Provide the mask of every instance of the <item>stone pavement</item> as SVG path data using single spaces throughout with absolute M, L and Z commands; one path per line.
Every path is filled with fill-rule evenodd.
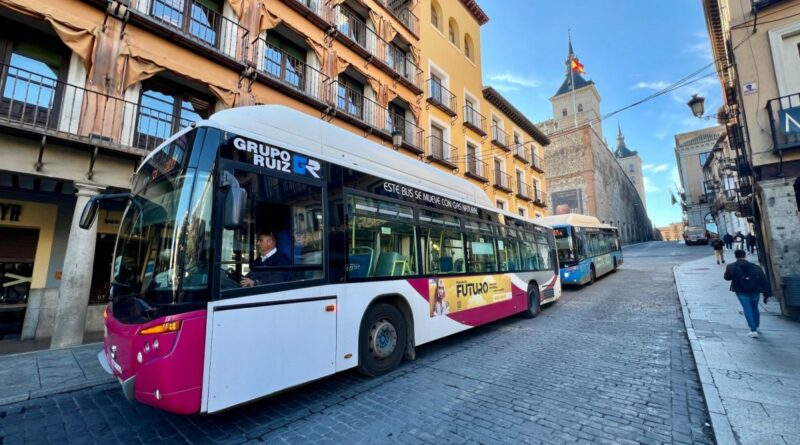
M 111 382 L 115 379 L 102 369 L 97 359 L 97 353 L 103 348 L 100 342 L 71 348 L 47 350 L 0 356 L 0 402 L 0 406 L 12 403 L 59 393 L 73 391 Z
M 748 338 L 748 329 L 739 301 L 729 289 L 729 282 L 723 280 L 724 266 L 716 264 L 713 255 L 709 257 L 675 266 L 674 273 L 688 334 L 697 365 L 717 442 L 721 445 L 734 444 L 800 444 L 800 424 L 798 410 L 800 404 L 800 323 L 781 318 L 779 304 L 773 300 L 766 304 L 760 303 L 760 338 Z M 726 259 L 733 261 L 731 252 L 726 251 Z M 748 260 L 756 261 L 754 256 L 748 256 Z

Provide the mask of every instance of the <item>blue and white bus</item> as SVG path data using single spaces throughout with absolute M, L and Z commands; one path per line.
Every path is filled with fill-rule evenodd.
M 623 264 L 623 258 L 619 238 L 618 229 L 610 225 L 601 223 L 598 219 L 592 216 L 576 214 L 567 214 L 538 218 L 537 222 L 551 226 L 554 230 L 562 284 L 570 284 L 581 285 L 594 282 L 596 278 L 610 272 L 615 272 L 619 266 Z

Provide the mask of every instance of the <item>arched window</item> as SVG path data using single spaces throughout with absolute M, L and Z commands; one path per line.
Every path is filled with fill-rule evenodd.
M 583 106 L 582 104 L 578 104 L 577 109 L 578 112 L 583 112 Z
M 469 34 L 465 34 L 464 41 L 464 53 L 467 58 L 471 60 L 474 60 L 474 46 L 471 38 Z
M 457 47 L 459 47 L 459 37 L 458 28 L 457 24 L 454 19 L 451 18 L 449 21 L 448 32 L 448 37 L 450 42 Z
M 563 109 L 562 110 L 562 116 L 565 116 L 563 117 L 567 116 L 567 109 L 565 108 Z
M 441 14 L 441 9 L 437 1 L 433 0 L 431 4 L 431 24 L 435 27 L 440 30 L 442 29 Z

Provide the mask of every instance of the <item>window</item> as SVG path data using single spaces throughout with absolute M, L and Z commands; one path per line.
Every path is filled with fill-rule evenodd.
M 699 153 L 699 158 L 701 167 L 704 165 L 710 154 L 710 152 Z
M 442 97 L 443 92 L 442 89 L 442 80 L 439 76 L 434 73 L 431 73 L 431 89 L 430 94 L 431 98 L 440 103 L 444 103 Z
M 139 112 L 136 130 L 135 143 L 137 147 L 149 149 L 153 149 L 165 139 L 174 133 L 194 122 L 207 118 L 210 114 L 212 99 L 205 95 L 182 89 L 175 84 L 162 80 L 143 81 L 141 97 L 138 108 Z
M 262 68 L 264 72 L 283 81 L 288 84 L 300 89 L 304 89 L 305 57 L 305 50 L 277 34 L 269 34 L 266 39 L 263 64 Z
M 460 230 L 460 221 L 458 217 L 433 211 L 421 210 L 419 214 L 421 247 L 425 273 L 432 274 L 463 273 L 465 261 L 464 246 Z
M 497 200 L 496 203 L 496 207 L 501 210 L 504 210 L 505 208 L 506 203 L 500 200 Z
M 521 134 L 515 131 L 513 136 L 514 140 L 514 144 L 518 149 L 522 144 L 522 138 Z
M 234 175 L 241 188 L 248 192 L 244 210 L 244 222 L 241 228 L 234 230 L 222 230 L 221 267 L 224 272 L 220 282 L 222 290 L 238 289 L 244 277 L 252 280 L 254 286 L 268 285 L 319 278 L 323 277 L 323 253 L 322 244 L 323 212 L 322 191 L 320 187 L 245 171 L 236 171 Z M 265 260 L 263 258 L 273 247 L 277 252 Z M 267 247 L 266 238 L 271 238 L 273 243 Z
M 519 207 L 518 209 L 518 213 L 519 215 L 524 217 L 526 214 L 526 209 L 522 207 Z
M 170 25 L 180 29 L 211 45 L 216 45 L 221 22 L 220 15 L 222 11 L 221 2 L 213 0 L 153 0 L 151 15 L 156 18 Z
M 468 34 L 465 34 L 464 43 L 464 53 L 467 58 L 471 60 L 473 60 L 474 55 L 472 39 L 471 38 Z
M 363 98 L 364 90 L 364 85 L 352 78 L 346 75 L 340 75 L 339 78 L 337 92 L 337 108 L 357 118 L 362 119 L 364 102 Z
M 582 104 L 578 104 L 577 107 L 577 111 L 579 112 L 583 112 L 583 106 Z
M 430 143 L 431 155 L 440 159 L 448 159 L 450 154 L 449 145 L 445 143 L 445 129 L 435 124 L 431 124 L 431 134 Z
M 351 196 L 348 202 L 348 255 L 347 275 L 351 279 L 413 275 L 417 274 L 416 256 L 417 230 L 414 224 L 414 212 L 412 208 L 391 202 L 359 196 Z
M 633 164 L 629 164 L 629 169 L 628 169 L 630 173 L 634 173 L 635 169 L 634 171 L 634 166 Z
M 492 272 L 496 271 L 495 233 L 496 227 L 484 221 L 464 220 L 464 233 L 467 257 L 467 272 L 471 273 L 478 272 Z
M 520 258 L 520 250 L 519 241 L 522 235 L 515 228 L 503 227 L 501 232 L 504 236 L 504 239 L 497 239 L 497 247 L 500 270 L 512 272 L 522 270 L 522 264 Z
M 14 42 L 10 55 L 6 61 L 8 65 L 3 87 L 3 96 L 0 105 L 0 111 L 2 115 L 13 120 L 42 125 L 56 126 L 58 119 L 51 115 L 58 112 L 59 102 L 57 91 L 59 78 L 62 73 L 63 56 L 56 48 L 61 47 L 47 41 L 41 43 L 27 39 L 23 42 Z
M 567 109 L 565 108 L 563 109 L 562 110 L 562 116 L 565 117 L 567 116 Z
M 451 18 L 449 21 L 448 32 L 448 36 L 450 43 L 459 48 L 459 33 L 457 24 L 454 19 Z
M 442 30 L 442 19 L 441 9 L 437 1 L 433 0 L 431 4 L 431 23 L 437 30 Z
M 477 147 L 471 143 L 467 143 L 466 151 L 467 153 L 466 161 L 467 163 L 467 172 L 475 175 L 482 176 L 482 172 L 481 163 L 478 158 L 478 154 Z

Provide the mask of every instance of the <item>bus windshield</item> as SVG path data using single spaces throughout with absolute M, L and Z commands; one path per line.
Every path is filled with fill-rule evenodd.
M 206 232 L 210 231 L 211 199 L 211 175 L 207 173 L 200 175 L 186 166 L 193 134 L 187 133 L 161 149 L 141 167 L 134 181 L 131 199 L 122 218 L 112 268 L 112 296 L 115 316 L 124 322 L 138 323 L 166 315 L 167 305 L 176 310 L 178 306 L 208 301 L 208 268 L 207 253 L 209 249 Z
M 554 228 L 553 232 L 555 237 L 558 258 L 560 263 L 568 263 L 577 261 L 577 257 L 575 247 L 575 242 L 572 235 L 572 231 L 570 227 L 562 227 L 558 228 Z

